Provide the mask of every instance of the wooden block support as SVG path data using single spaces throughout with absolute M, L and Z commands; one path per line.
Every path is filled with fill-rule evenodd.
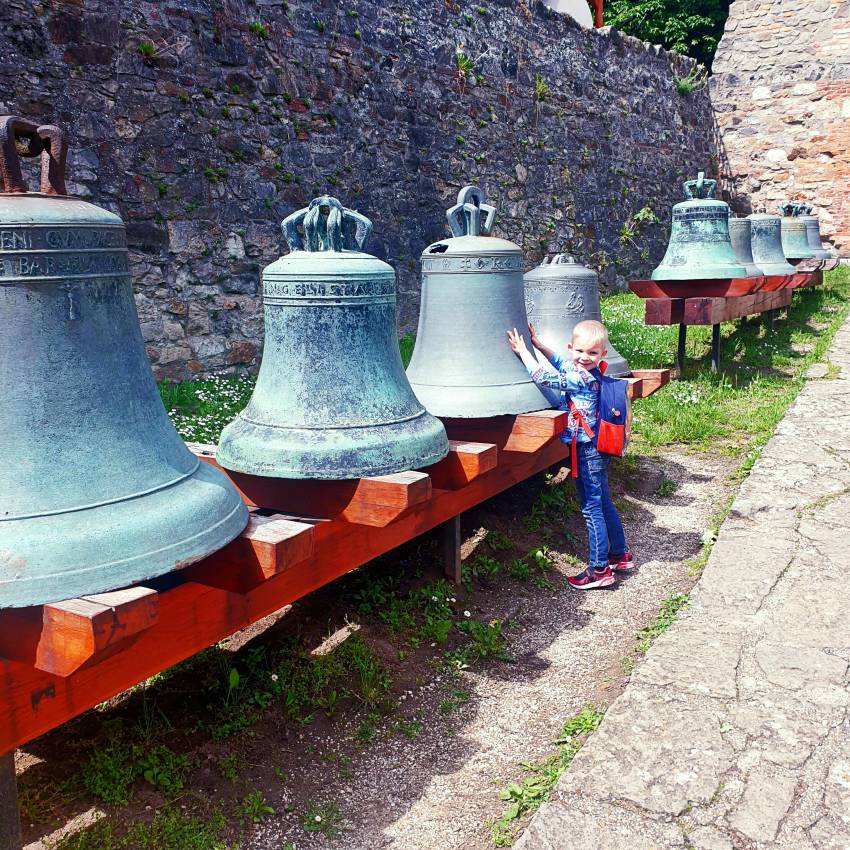
M 466 486 L 473 480 L 496 467 L 498 460 L 498 449 L 495 444 L 457 440 L 449 440 L 450 450 L 448 456 L 438 463 L 423 469 L 431 478 L 433 488 L 453 490 Z
M 514 416 L 500 416 L 483 419 L 465 419 L 447 418 L 443 420 L 450 438 L 462 440 L 482 440 L 491 441 L 496 444 L 500 452 L 532 453 L 537 452 L 562 433 L 566 424 L 566 412 L 557 410 L 547 409 Z
M 685 299 L 684 320 L 685 325 L 715 325 L 747 315 L 755 314 L 790 305 L 793 295 L 789 288 L 774 292 L 760 293 L 732 298 L 715 298 L 705 297 Z
M 684 313 L 684 298 L 652 298 L 645 301 L 645 317 L 644 321 L 646 325 L 668 325 L 679 324 L 683 321 Z
M 639 393 L 632 396 L 633 399 L 647 397 L 656 391 L 662 386 L 666 385 L 671 379 L 671 369 L 667 368 L 662 369 L 640 370 L 633 370 L 631 374 L 633 377 L 641 379 L 640 389 Z
M 427 473 L 412 471 L 359 479 L 334 481 L 300 480 L 261 477 L 230 471 L 219 467 L 215 460 L 215 447 L 202 444 L 189 444 L 189 448 L 202 460 L 216 466 L 229 477 L 248 505 L 274 510 L 284 514 L 308 517 L 341 519 L 348 522 L 376 527 L 382 527 L 394 521 L 411 508 L 427 501 L 431 495 L 431 482 Z
M 69 676 L 85 664 L 117 648 L 129 639 L 150 628 L 159 621 L 159 599 L 156 591 L 142 586 L 28 608 L 0 612 L 0 657 L 31 664 L 37 669 L 63 677 Z
M 245 593 L 267 580 L 310 558 L 314 552 L 314 525 L 275 515 L 268 516 L 252 513 L 246 528 L 239 537 L 223 549 L 200 562 L 184 569 L 181 574 L 184 579 L 236 593 Z

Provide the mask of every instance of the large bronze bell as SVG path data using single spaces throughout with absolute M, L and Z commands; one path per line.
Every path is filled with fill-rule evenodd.
M 4 459 L 0 467 L 0 608 L 28 606 L 117 589 L 183 567 L 217 550 L 238 535 L 247 523 L 248 511 L 223 474 L 193 456 L 173 428 L 160 399 L 145 352 L 133 298 L 123 222 L 115 214 L 67 195 L 64 184 L 65 139 L 59 129 L 4 115 L 0 120 L 0 171 L 4 184 L 0 200 L 0 373 L 0 442 Z M 15 147 L 25 147 L 25 155 L 42 157 L 41 192 L 27 192 Z
M 818 216 L 813 215 L 813 207 L 809 204 L 800 204 L 800 219 L 805 223 L 807 239 L 809 247 L 812 251 L 814 258 L 821 260 L 831 259 L 835 256 L 833 251 L 824 246 L 820 230 Z
M 577 262 L 575 258 L 567 254 L 559 254 L 545 258 L 542 263 L 524 276 L 526 308 L 529 320 L 534 324 L 537 336 L 550 348 L 566 357 L 568 344 L 572 339 L 573 329 L 579 322 L 590 319 L 601 321 L 597 273 Z M 630 366 L 609 341 L 608 350 L 605 360 L 608 365 L 606 374 L 616 377 L 630 374 Z
M 686 200 L 673 206 L 671 234 L 666 253 L 661 263 L 652 273 L 652 280 L 683 280 L 732 278 L 745 277 L 748 271 L 737 259 L 730 239 L 729 224 L 729 206 L 724 202 L 712 198 L 716 185 L 716 180 L 706 180 L 703 172 L 699 172 L 697 179 L 683 183 L 683 190 Z
M 752 236 L 752 224 L 748 218 L 730 217 L 729 222 L 730 237 L 736 257 L 745 268 L 748 276 L 761 276 L 762 273 L 753 260 L 751 240 Z
M 263 273 L 265 335 L 264 350 L 256 387 L 247 408 L 222 431 L 217 456 L 218 462 L 227 469 L 264 476 L 294 479 L 350 479 L 414 469 L 435 463 L 448 454 L 448 442 L 444 426 L 424 409 L 412 392 L 400 357 L 395 320 L 395 270 L 362 250 L 372 231 L 371 221 L 329 197 L 320 197 L 283 221 L 283 232 L 292 252 L 266 267 Z
M 422 296 L 416 344 L 407 373 L 415 393 L 430 412 L 442 417 L 477 418 L 534 411 L 550 406 L 506 341 L 506 329 L 526 329 L 527 321 L 523 290 L 523 261 L 521 249 L 512 242 L 491 236 L 496 210 L 485 202 L 481 189 L 468 185 L 459 192 L 457 204 L 446 212 L 452 236 L 428 246 L 422 254 Z
M 796 269 L 787 261 L 783 252 L 781 238 L 781 222 L 779 216 L 762 213 L 755 213 L 747 217 L 751 223 L 751 248 L 754 261 L 763 274 L 771 276 L 793 274 Z
M 788 259 L 814 259 L 814 254 L 808 243 L 806 223 L 800 216 L 802 206 L 795 202 L 788 202 L 779 207 L 782 213 L 781 226 L 781 240 L 784 256 Z

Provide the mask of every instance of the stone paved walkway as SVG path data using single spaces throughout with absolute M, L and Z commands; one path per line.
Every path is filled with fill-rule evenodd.
M 850 839 L 850 527 L 850 321 L 836 335 L 828 359 L 841 369 L 816 367 L 742 487 L 685 613 L 654 645 L 604 719 L 515 847 L 524 850 L 764 850 L 849 850 Z

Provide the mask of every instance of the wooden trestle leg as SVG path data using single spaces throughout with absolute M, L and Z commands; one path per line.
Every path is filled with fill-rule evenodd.
M 22 850 L 22 841 L 16 783 L 14 753 L 9 753 L 4 756 L 0 756 L 0 850 Z
M 720 353 L 721 339 L 720 332 L 721 328 L 720 324 L 712 324 L 711 367 L 711 371 L 715 373 L 719 371 L 720 367 Z
M 683 375 L 685 364 L 685 350 L 687 330 L 687 325 L 683 323 L 679 323 L 679 328 L 677 354 L 676 364 L 680 379 Z
M 460 514 L 445 522 L 442 526 L 443 542 L 443 558 L 445 575 L 455 584 L 459 586 L 461 579 L 461 533 Z

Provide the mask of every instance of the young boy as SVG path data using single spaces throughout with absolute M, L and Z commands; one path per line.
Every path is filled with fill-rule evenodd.
M 535 382 L 550 401 L 562 409 L 569 410 L 568 401 L 572 402 L 579 415 L 570 411 L 566 428 L 561 437 L 563 442 L 570 443 L 576 438 L 577 463 L 576 488 L 588 531 L 589 547 L 588 568 L 576 576 L 568 578 L 569 584 L 576 589 L 585 590 L 610 586 L 615 582 L 614 573 L 631 570 L 634 565 L 625 539 L 620 517 L 610 498 L 607 477 L 608 457 L 600 455 L 587 429 L 595 433 L 598 420 L 598 407 L 600 388 L 598 367 L 607 352 L 607 331 L 599 321 L 585 320 L 576 325 L 568 347 L 570 358 L 566 359 L 549 348 L 536 336 L 533 325 L 529 324 L 530 342 L 549 362 L 542 366 L 529 351 L 522 336 L 516 328 L 507 332 L 510 346 L 521 359 Z

